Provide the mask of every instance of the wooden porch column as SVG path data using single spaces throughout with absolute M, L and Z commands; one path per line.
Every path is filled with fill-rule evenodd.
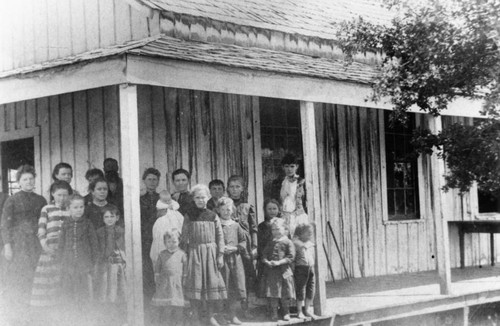
M 442 193 L 442 189 L 445 170 L 445 162 L 441 159 L 438 158 L 435 152 L 431 157 L 432 193 L 432 204 L 435 229 L 436 257 L 437 261 L 437 268 L 440 278 L 440 294 L 451 294 L 451 269 L 450 260 L 449 237 L 448 225 L 444 213 L 446 210 L 446 197 Z M 439 133 L 442 129 L 442 121 L 440 116 L 436 117 L 431 116 L 429 119 L 429 129 L 434 133 Z
M 312 102 L 300 101 L 300 110 L 304 156 L 304 166 L 306 185 L 308 216 L 315 224 L 316 264 L 315 268 L 316 280 L 316 295 L 314 303 L 315 313 L 319 315 L 325 314 L 326 310 L 325 274 L 327 270 L 324 255 L 322 250 L 323 246 L 323 241 L 322 237 L 325 224 L 322 217 L 320 197 L 317 144 L 314 103 Z
M 137 90 L 137 85 L 121 84 L 119 88 L 120 110 L 121 163 L 123 179 L 125 238 L 127 269 L 127 305 L 128 325 L 140 326 L 144 325 L 142 269 L 140 215 L 140 185 L 139 156 Z

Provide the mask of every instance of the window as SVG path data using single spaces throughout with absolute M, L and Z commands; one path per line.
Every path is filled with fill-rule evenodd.
M 500 202 L 499 198 L 490 193 L 484 192 L 480 190 L 478 190 L 478 199 L 479 213 L 500 213 Z
M 389 121 L 390 112 L 384 112 L 386 161 L 387 191 L 388 218 L 390 221 L 399 220 L 419 219 L 418 181 L 417 176 L 417 159 L 413 152 L 413 148 L 411 144 L 412 132 L 415 125 L 415 115 L 410 113 L 410 118 L 406 126 L 396 122 L 392 127 Z
M 19 139 L 2 142 L 0 144 L 0 148 L 2 184 L 2 191 L 11 195 L 15 194 L 20 188 L 17 182 L 16 175 L 18 167 L 24 164 L 34 165 L 35 158 L 34 149 L 34 139 L 32 136 L 31 138 Z
M 271 196 L 272 182 L 279 177 L 282 173 L 281 161 L 284 155 L 289 152 L 294 154 L 301 158 L 303 154 L 301 129 L 300 120 L 300 102 L 288 100 L 269 98 L 260 98 L 259 106 L 260 110 L 261 138 L 263 171 L 264 193 L 264 197 L 268 198 Z M 304 176 L 302 163 L 299 168 L 298 175 Z

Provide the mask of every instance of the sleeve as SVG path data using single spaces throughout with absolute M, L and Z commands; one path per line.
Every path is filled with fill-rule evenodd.
M 258 227 L 254 206 L 250 205 L 248 213 L 248 218 L 249 230 L 251 237 L 251 241 L 252 249 L 258 248 L 257 247 L 257 242 L 258 244 L 257 237 L 258 231 Z
M 96 232 L 91 222 L 89 221 L 88 220 L 87 226 L 88 234 L 91 250 L 91 256 L 92 262 L 94 265 L 97 261 L 97 260 L 99 253 L 98 246 L 98 242 Z
M 214 218 L 216 237 L 216 242 L 218 249 L 218 255 L 223 255 L 225 246 L 223 230 L 221 225 L 219 217 L 216 214 L 215 220 Z
M 5 245 L 6 244 L 12 242 L 11 231 L 12 225 L 13 227 L 14 209 L 15 201 L 13 197 L 9 197 L 6 201 L 3 208 L 2 217 L 0 227 L 2 239 Z
M 242 226 L 238 225 L 237 232 L 238 232 L 237 236 L 238 240 L 238 248 L 240 253 L 244 253 L 246 249 L 246 240 L 245 233 L 241 227 Z
M 42 247 L 46 241 L 47 229 L 48 217 L 47 206 L 43 207 L 40 213 L 40 215 L 38 223 L 38 234 L 37 234 L 41 244 L 42 244 Z
M 288 260 L 287 261 L 287 264 L 291 264 L 294 261 L 295 257 L 295 247 L 293 243 L 289 240 L 288 240 L 285 248 L 286 250 L 284 259 Z

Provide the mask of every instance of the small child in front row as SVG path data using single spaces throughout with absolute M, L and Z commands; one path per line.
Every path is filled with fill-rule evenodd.
M 61 259 L 61 283 L 63 292 L 69 301 L 75 303 L 80 304 L 88 302 L 93 296 L 92 281 L 91 275 L 97 258 L 98 245 L 96 233 L 91 221 L 84 214 L 84 198 L 79 195 L 70 195 L 68 202 L 68 206 L 70 217 L 65 220 L 62 226 L 59 242 L 58 254 Z
M 160 325 L 166 322 L 170 325 L 174 326 L 181 323 L 183 316 L 183 308 L 185 304 L 183 288 L 187 274 L 187 256 L 185 252 L 179 248 L 179 231 L 174 229 L 166 231 L 164 235 L 165 250 L 161 251 L 156 261 L 154 266 L 156 290 L 152 300 L 153 305 L 161 307 L 159 319 Z
M 99 248 L 97 264 L 96 283 L 96 294 L 101 302 L 112 302 L 123 301 L 125 297 L 125 264 L 124 228 L 116 224 L 120 216 L 118 208 L 112 207 L 103 209 L 103 220 L 105 225 L 96 231 Z
M 314 272 L 315 258 L 314 243 L 312 242 L 313 234 L 313 224 L 299 224 L 295 230 L 295 236 L 294 243 L 296 251 L 294 276 L 295 280 L 298 318 L 304 319 L 305 316 L 313 318 L 317 317 L 309 311 L 314 298 L 315 292 L 315 276 Z
M 264 265 L 263 276 L 260 283 L 262 288 L 260 294 L 269 299 L 269 304 L 271 308 L 271 320 L 278 320 L 278 305 L 281 300 L 283 320 L 290 321 L 289 304 L 291 299 L 295 299 L 295 289 L 294 278 L 291 266 L 295 258 L 295 248 L 293 243 L 287 236 L 287 232 L 284 225 L 285 221 L 282 219 L 273 219 L 271 223 L 273 239 L 266 247 L 263 252 L 262 262 Z
M 240 225 L 231 218 L 234 212 L 234 203 L 229 197 L 223 197 L 218 200 L 217 204 L 221 221 L 225 244 L 224 251 L 224 265 L 221 271 L 227 290 L 228 299 L 224 303 L 224 310 L 228 312 L 229 322 L 236 325 L 241 325 L 241 322 L 236 315 L 233 303 L 243 300 L 247 298 L 245 271 L 242 260 L 241 255 L 246 249 L 246 237 L 244 232 Z
M 265 220 L 258 225 L 258 237 L 257 258 L 257 262 L 258 280 L 257 284 L 259 284 L 263 274 L 264 266 L 262 262 L 263 252 L 269 242 L 271 242 L 273 238 L 272 231 L 272 220 L 276 218 L 281 218 L 280 205 L 278 201 L 274 199 L 267 199 L 264 203 L 264 215 Z

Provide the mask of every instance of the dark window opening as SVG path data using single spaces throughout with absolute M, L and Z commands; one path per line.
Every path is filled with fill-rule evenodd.
M 417 159 L 413 152 L 413 147 L 411 144 L 412 133 L 415 126 L 415 114 L 410 114 L 409 122 L 405 125 L 395 122 L 392 126 L 389 121 L 390 112 L 384 112 L 385 126 L 386 166 L 387 182 L 388 216 L 388 220 L 406 220 L 419 218 L 419 211 Z
M 301 158 L 303 157 L 302 138 L 300 116 L 300 102 L 295 101 L 271 98 L 261 98 L 259 103 L 260 109 L 261 139 L 263 171 L 264 193 L 264 198 L 270 198 L 272 190 L 272 182 L 283 174 L 281 165 L 281 161 L 284 155 L 289 152 L 294 154 Z M 299 176 L 304 176 L 302 163 L 298 171 Z
M 3 142 L 0 144 L 1 148 L 2 191 L 11 195 L 15 194 L 16 192 L 20 190 L 16 178 L 16 174 L 17 170 L 20 166 L 25 164 L 34 165 L 34 138 L 25 138 L 27 139 L 22 139 Z
M 479 213 L 500 213 L 500 201 L 498 197 L 490 193 L 485 192 L 480 190 L 478 190 L 478 199 Z

